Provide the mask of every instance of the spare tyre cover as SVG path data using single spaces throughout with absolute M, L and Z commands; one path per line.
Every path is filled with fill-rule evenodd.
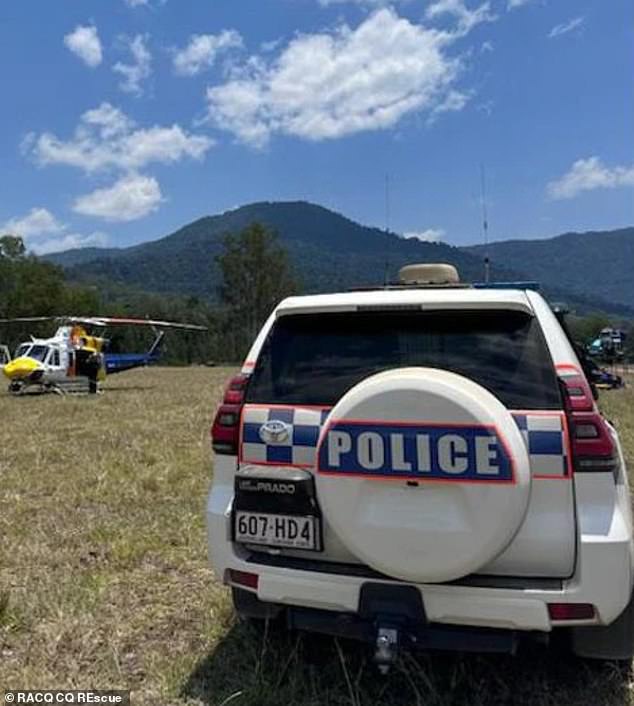
M 477 571 L 506 548 L 523 522 L 530 496 L 530 468 L 527 450 L 520 432 L 508 410 L 492 393 L 463 376 L 433 368 L 404 368 L 372 375 L 348 391 L 332 410 L 323 427 L 318 444 L 316 478 L 319 501 L 326 518 L 348 549 L 370 567 L 391 577 L 418 582 L 443 582 Z

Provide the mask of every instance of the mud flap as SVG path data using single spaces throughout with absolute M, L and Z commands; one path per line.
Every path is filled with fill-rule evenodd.
M 256 594 L 249 591 L 232 587 L 232 597 L 234 608 L 238 616 L 246 619 L 265 620 L 275 620 L 281 616 L 283 609 L 280 605 L 259 600 Z
M 570 628 L 571 648 L 574 654 L 580 657 L 594 659 L 630 661 L 634 655 L 634 595 L 619 617 L 612 623 L 606 626 L 595 626 Z

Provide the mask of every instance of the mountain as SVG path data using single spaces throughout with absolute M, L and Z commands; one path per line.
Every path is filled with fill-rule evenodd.
M 277 231 L 306 292 L 334 291 L 384 282 L 386 275 L 393 280 L 400 266 L 413 262 L 448 262 L 456 265 L 464 281 L 480 281 L 483 276 L 482 254 L 442 243 L 426 243 L 358 224 L 343 216 L 320 206 L 304 202 L 262 202 L 248 205 L 217 215 L 202 218 L 161 239 L 126 248 L 114 249 L 80 249 L 48 256 L 49 260 L 63 266 L 71 280 L 119 283 L 141 290 L 170 294 L 181 294 L 214 300 L 221 276 L 213 258 L 221 251 L 224 236 L 257 221 Z M 630 310 L 625 304 L 616 305 L 597 299 L 593 290 L 571 297 L 554 282 L 545 292 L 556 299 L 565 299 L 581 312 L 600 310 L 634 317 L 634 299 Z M 516 267 L 512 259 L 500 265 L 495 257 L 492 269 L 492 278 L 499 280 L 536 278 L 536 271 L 525 267 Z
M 545 285 L 555 285 L 574 294 L 585 296 L 593 295 L 606 301 L 634 307 L 634 226 L 613 231 L 570 232 L 546 240 L 513 240 L 491 243 L 488 247 L 491 262 L 501 267 L 512 266 L 530 274 Z M 473 246 L 464 250 L 483 258 L 485 246 Z
M 237 232 L 256 220 L 276 230 L 289 255 L 306 291 L 313 292 L 373 284 L 384 281 L 387 266 L 392 278 L 401 265 L 414 261 L 448 261 L 454 263 L 466 279 L 481 279 L 483 265 L 478 258 L 457 248 L 441 243 L 425 243 L 361 225 L 318 205 L 302 202 L 270 203 L 265 202 L 248 205 L 219 215 L 202 218 L 161 239 L 122 249 L 79 249 L 47 256 L 49 260 L 65 267 L 71 278 L 103 277 L 150 291 L 185 294 L 214 298 L 219 281 L 219 274 L 213 258 L 221 251 L 224 234 Z M 499 268 L 500 276 L 506 268 Z
M 68 268 L 98 259 L 113 258 L 119 254 L 125 252 L 125 249 L 115 248 L 83 247 L 49 254 L 43 257 L 48 261 L 66 268 Z

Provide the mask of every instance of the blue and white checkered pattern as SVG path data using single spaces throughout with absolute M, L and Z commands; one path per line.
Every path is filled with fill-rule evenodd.
M 241 461 L 245 462 L 267 464 L 301 466 L 311 466 L 314 462 L 316 448 L 321 427 L 330 410 L 301 407 L 274 407 L 270 408 L 246 405 L 243 412 L 242 445 Z M 265 443 L 259 436 L 261 425 L 270 420 L 277 420 L 287 423 L 291 428 L 291 432 L 287 440 L 277 443 Z
M 321 428 L 330 410 L 297 406 L 269 406 L 245 405 L 243 413 L 241 461 L 247 463 L 295 466 L 314 466 L 316 448 Z M 512 412 L 513 416 L 524 438 L 530 458 L 531 471 L 534 476 L 555 477 L 565 477 L 568 473 L 568 456 L 563 417 L 562 413 L 538 414 Z M 291 428 L 291 433 L 287 439 L 278 443 L 264 443 L 259 434 L 262 424 L 271 419 L 287 423 Z
M 568 473 L 568 458 L 563 417 L 561 413 L 554 412 L 550 414 L 513 413 L 513 417 L 524 438 L 528 450 L 532 476 L 565 477 Z

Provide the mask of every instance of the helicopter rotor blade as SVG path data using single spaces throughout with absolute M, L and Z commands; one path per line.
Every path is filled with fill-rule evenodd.
M 107 324 L 103 321 L 101 317 L 82 317 L 70 316 L 68 317 L 60 317 L 60 319 L 69 324 L 82 324 L 92 326 L 105 327 Z
M 84 323 L 98 325 L 103 325 L 100 317 L 85 317 L 63 316 L 58 315 L 54 316 L 43 316 L 19 317 L 0 319 L 0 324 L 9 323 L 21 323 L 36 322 L 53 321 L 61 323 Z
M 55 321 L 60 320 L 65 317 L 51 316 L 38 316 L 36 317 L 19 317 L 0 319 L 0 324 L 19 323 L 39 322 L 44 321 Z
M 206 331 L 207 327 L 199 325 L 182 323 L 148 319 L 113 317 L 96 317 L 90 321 L 97 325 L 110 326 L 122 325 L 139 326 L 148 326 L 153 328 L 164 329 L 170 328 L 174 329 L 198 331 Z
M 39 316 L 37 317 L 19 317 L 4 319 L 0 319 L 0 324 L 54 321 L 72 324 L 74 323 L 100 327 L 114 326 L 118 325 L 143 326 L 148 326 L 153 328 L 164 329 L 170 328 L 174 329 L 198 331 L 206 331 L 207 327 L 199 325 L 148 319 L 120 317 L 111 317 L 95 316 L 91 317 L 71 316 Z

